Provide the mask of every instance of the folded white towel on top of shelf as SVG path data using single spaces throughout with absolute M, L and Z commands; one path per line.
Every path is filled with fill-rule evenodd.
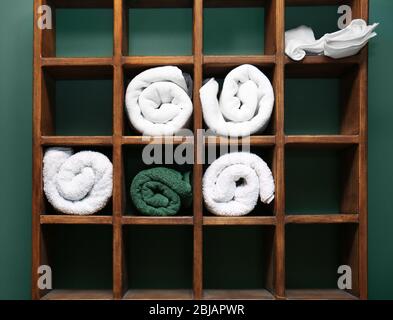
M 294 60 L 299 61 L 303 59 L 307 53 L 312 54 L 322 54 L 337 59 L 355 55 L 367 44 L 369 40 L 377 35 L 374 31 L 379 24 L 375 23 L 371 25 L 367 25 L 365 21 L 361 19 L 355 19 L 345 28 L 333 33 L 328 33 L 319 39 L 316 40 L 312 29 L 306 26 L 301 26 L 297 28 L 289 30 L 285 32 L 285 53 Z
M 200 97 L 202 105 L 203 117 L 208 127 L 216 134 L 224 136 L 239 137 L 246 136 L 264 130 L 270 119 L 274 103 L 274 92 L 271 84 L 268 78 L 256 67 L 248 64 L 237 67 L 229 72 L 225 78 L 219 100 L 217 98 L 219 87 L 217 81 L 213 78 L 207 81 L 200 90 Z
M 324 38 L 316 40 L 312 29 L 303 25 L 296 28 L 289 30 L 285 32 L 285 52 L 288 56 L 294 60 L 299 61 L 303 59 L 307 54 L 313 54 L 317 55 L 323 53 L 325 40 L 324 42 Z
M 203 184 L 202 188 L 205 205 L 210 212 L 216 215 L 225 216 L 241 216 L 250 213 L 255 207 L 260 196 L 262 202 L 267 204 L 271 202 L 274 198 L 275 187 L 272 173 L 267 164 L 257 155 L 245 152 L 237 152 L 223 155 L 212 163 L 206 171 L 203 177 Z
M 113 168 L 112 164 L 106 156 L 98 152 L 84 151 L 73 154 L 72 148 L 50 148 L 45 153 L 43 161 L 43 173 L 44 191 L 48 200 L 54 208 L 65 214 L 82 215 L 88 215 L 93 214 L 104 208 L 112 194 L 113 181 L 112 183 Z
M 139 74 L 132 80 L 128 86 L 126 94 L 126 108 L 130 122 L 135 129 L 144 134 L 153 136 L 172 135 L 186 127 L 193 110 L 193 105 L 190 97 L 192 96 L 192 81 L 190 76 L 184 73 L 178 68 L 174 66 L 165 66 L 149 69 Z

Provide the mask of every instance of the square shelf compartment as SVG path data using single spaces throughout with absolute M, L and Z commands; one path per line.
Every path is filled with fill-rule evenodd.
M 318 39 L 327 33 L 331 33 L 339 30 L 338 25 L 338 21 L 342 14 L 338 12 L 339 7 L 345 5 L 349 6 L 352 11 L 352 19 L 359 18 L 360 14 L 361 3 L 364 0 L 318 0 L 318 3 L 315 3 L 315 0 L 285 0 L 285 31 L 303 25 L 311 27 L 314 32 L 316 40 Z
M 311 27 L 314 32 L 316 40 L 325 35 L 323 34 L 334 32 L 338 30 L 338 25 L 337 23 L 340 16 L 337 11 L 340 5 L 344 4 L 344 0 L 342 4 L 337 4 L 339 1 L 330 1 L 331 6 L 328 1 L 317 6 L 311 0 L 309 3 L 303 2 L 307 4 L 300 6 L 288 5 L 292 3 L 287 0 L 286 3 L 287 4 L 285 11 L 285 30 L 292 29 L 304 25 Z M 295 4 L 295 1 L 291 2 Z
M 98 65 L 94 66 L 44 66 L 44 77 L 42 85 L 42 112 L 43 114 L 41 126 L 42 135 L 47 136 L 112 136 L 113 128 L 113 122 L 112 118 L 113 110 L 113 68 L 109 65 Z
M 359 132 L 359 125 L 360 95 L 359 86 L 360 84 L 358 68 L 355 61 L 349 61 L 348 63 L 336 64 L 332 62 L 303 64 L 301 68 L 299 64 L 293 63 L 287 64 L 286 69 L 285 92 L 285 133 L 288 135 L 299 135 L 303 134 L 310 135 L 335 135 L 339 134 L 346 135 L 357 135 Z M 321 57 L 311 57 L 305 59 L 314 59 L 318 59 Z
M 203 237 L 203 265 L 204 273 L 203 275 L 204 299 L 220 299 L 220 295 L 235 298 L 272 299 L 273 297 L 269 292 L 273 285 L 273 280 L 272 275 L 273 269 L 273 251 L 274 227 L 270 226 L 259 227 L 255 226 L 210 226 L 204 228 Z
M 223 155 L 228 153 L 239 152 L 249 152 L 259 156 L 262 160 L 266 162 L 275 177 L 275 157 L 276 151 L 274 147 L 270 146 L 265 146 L 233 145 L 224 143 L 220 145 L 212 144 L 206 145 L 204 149 L 204 159 L 205 163 L 203 167 L 203 171 L 205 172 L 212 162 L 216 159 Z M 269 204 L 262 203 L 260 197 L 258 197 L 258 201 L 256 206 L 250 213 L 245 216 L 241 216 L 244 218 L 256 216 L 275 216 L 275 206 L 276 198 Z M 209 212 L 204 203 L 203 205 L 203 215 L 206 217 L 218 217 L 224 219 L 232 217 L 217 216 Z
M 246 4 L 243 8 L 240 2 L 236 3 L 228 1 L 204 1 L 203 36 L 203 49 L 205 55 L 254 55 L 275 54 L 275 40 L 274 25 L 267 23 L 275 16 L 274 7 L 269 5 L 270 0 L 264 3 L 268 4 L 264 7 L 262 2 L 256 2 L 251 7 Z
M 123 147 L 123 165 L 124 169 L 123 180 L 123 197 L 125 212 L 122 214 L 129 216 L 134 216 L 149 217 L 141 214 L 137 209 L 133 203 L 130 194 L 130 187 L 133 180 L 136 175 L 143 170 L 144 170 L 156 167 L 164 167 L 176 170 L 182 173 L 191 172 L 194 170 L 192 164 L 177 164 L 173 158 L 173 148 L 178 147 L 175 145 L 160 145 L 127 145 Z M 193 214 L 193 210 L 192 205 L 187 208 L 181 207 L 178 213 L 174 216 L 169 216 L 166 218 L 171 218 L 189 216 L 190 218 Z M 171 158 L 172 164 L 165 164 L 165 157 Z M 188 147 L 191 152 L 193 149 L 193 145 L 189 143 Z M 160 158 L 163 164 L 159 164 L 158 161 L 151 163 L 154 160 L 158 160 Z M 144 148 L 150 148 L 145 150 L 147 150 L 144 156 Z M 192 175 L 190 177 L 190 182 L 192 185 Z M 158 149 L 151 150 L 151 146 Z M 147 159 L 143 159 L 146 155 Z
M 133 56 L 192 56 L 192 44 L 193 34 L 192 30 L 193 22 L 193 18 L 192 1 L 181 1 L 175 2 L 171 1 L 167 4 L 163 1 L 153 4 L 149 7 L 148 1 L 134 0 L 128 0 L 127 5 L 129 6 L 128 13 L 126 17 L 128 27 L 127 31 L 128 51 L 123 54 Z
M 78 298 L 83 299 L 83 295 L 87 298 L 112 299 L 112 281 L 113 277 L 112 268 L 112 228 L 109 226 L 95 225 L 45 225 L 42 230 L 42 235 L 44 250 L 46 252 L 47 260 L 42 262 L 51 268 L 53 289 L 46 294 L 42 299 L 67 299 Z
M 203 68 L 203 79 L 206 80 L 213 78 L 218 82 L 219 86 L 219 90 L 217 98 L 219 99 L 224 81 L 228 73 L 237 67 L 244 63 L 226 62 L 221 61 L 220 62 L 218 58 L 217 61 L 209 61 L 204 63 Z M 276 70 L 273 62 L 265 61 L 259 61 L 251 64 L 258 68 L 270 81 L 272 86 L 275 92 L 274 81 L 276 74 Z M 275 135 L 276 131 L 276 109 L 274 104 L 270 120 L 267 126 L 264 131 L 256 133 L 250 136 L 270 136 Z M 203 127 L 206 131 L 209 128 L 203 120 Z
M 192 295 L 193 257 L 193 234 L 191 226 L 126 226 L 124 230 L 123 242 L 125 247 L 126 263 L 126 268 L 128 281 L 127 284 L 128 290 L 125 295 L 124 299 L 139 299 L 146 295 L 151 299 L 158 298 L 153 295 L 168 294 L 179 295 L 183 296 L 188 294 L 190 299 Z
M 123 69 L 124 75 L 124 94 L 123 101 L 124 105 L 123 128 L 123 135 L 128 136 L 142 136 L 143 134 L 134 128 L 131 123 L 129 117 L 127 113 L 125 102 L 125 98 L 128 86 L 133 79 L 135 77 L 141 73 L 151 68 L 164 66 L 156 62 L 152 63 L 148 66 L 138 63 L 138 61 L 133 61 L 131 57 L 131 61 L 127 59 Z M 181 69 L 183 73 L 187 73 L 193 78 L 193 66 L 192 59 L 182 59 L 182 61 L 173 65 Z M 192 114 L 187 125 L 186 129 L 184 133 L 188 133 L 187 130 L 193 131 L 193 114 Z M 193 100 L 193 97 L 190 98 Z
M 352 299 L 358 296 L 359 285 L 358 280 L 358 226 L 355 224 L 313 224 L 309 225 L 287 225 L 286 230 L 286 292 L 289 299 L 299 299 L 316 296 L 319 294 L 319 298 L 346 299 Z M 343 290 L 338 288 L 338 279 L 342 274 L 338 273 L 338 268 L 343 265 L 350 266 L 352 274 L 352 290 Z
M 359 214 L 359 192 L 358 190 L 359 180 L 358 165 L 359 167 L 358 151 L 356 146 L 350 146 L 339 148 L 321 148 L 314 146 L 314 148 L 295 147 L 286 149 L 285 164 L 286 206 L 286 214 Z
M 109 160 L 113 163 L 112 154 L 112 148 L 108 147 L 82 146 L 72 146 L 63 144 L 61 145 L 57 145 L 54 147 L 68 147 L 73 148 L 74 154 L 81 151 L 92 151 L 99 152 L 107 156 Z M 80 217 L 76 215 L 69 215 L 61 212 L 54 208 L 49 202 L 44 192 L 43 191 L 42 211 L 41 215 L 61 215 L 70 219 L 75 218 Z M 113 202 L 111 197 L 108 201 L 105 207 L 93 215 L 89 215 L 85 217 L 104 216 L 111 216 L 113 212 Z M 45 152 L 49 147 L 44 147 L 43 152 Z
M 114 22 L 113 9 L 113 0 L 103 0 L 99 1 L 89 0 L 79 1 L 73 0 L 69 1 L 57 0 L 47 0 L 46 3 L 51 8 L 52 18 L 52 29 L 43 29 L 43 34 L 44 48 L 43 57 L 109 57 L 113 55 L 113 26 Z

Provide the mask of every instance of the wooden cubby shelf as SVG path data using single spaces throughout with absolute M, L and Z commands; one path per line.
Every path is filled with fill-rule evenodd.
M 206 300 L 237 299 L 265 300 L 276 299 L 367 299 L 367 47 L 356 56 L 337 60 L 321 56 L 307 56 L 302 62 L 295 62 L 285 55 L 286 8 L 351 4 L 353 17 L 368 20 L 368 0 L 69 0 L 34 0 L 36 20 L 39 5 L 52 5 L 54 15 L 78 9 L 104 9 L 113 20 L 113 47 L 112 54 L 76 57 L 61 56 L 56 46 L 61 40 L 55 23 L 52 29 L 40 30 L 35 22 L 34 31 L 33 189 L 32 212 L 33 255 L 32 260 L 32 298 L 38 300 L 101 299 L 106 300 L 187 299 Z M 140 72 L 156 66 L 176 65 L 193 77 L 193 113 L 190 128 L 194 133 L 207 127 L 203 121 L 199 91 L 205 79 L 212 77 L 222 80 L 231 69 L 245 63 L 255 65 L 269 77 L 275 91 L 275 104 L 271 120 L 265 132 L 240 139 L 213 137 L 180 136 L 173 141 L 160 137 L 145 138 L 130 125 L 125 110 L 125 92 L 128 82 Z M 211 216 L 203 204 L 201 187 L 203 174 L 208 165 L 202 162 L 203 151 L 210 147 L 217 149 L 219 144 L 235 145 L 242 141 L 250 144 L 250 150 L 264 158 L 272 170 L 276 185 L 275 200 L 269 205 L 259 204 L 249 215 L 240 217 Z M 45 150 L 53 146 L 98 150 L 107 155 L 113 163 L 113 196 L 105 208 L 93 216 L 61 215 L 49 204 L 43 192 L 42 161 Z M 129 185 L 137 171 L 149 167 L 138 157 L 146 144 L 162 141 L 163 145 L 189 143 L 194 151 L 194 164 L 185 166 L 183 170 L 192 171 L 193 205 L 175 216 L 153 217 L 138 215 L 129 195 Z M 177 56 L 171 52 L 137 51 L 134 43 L 135 21 L 129 18 L 137 11 L 148 12 L 162 8 L 183 8 L 188 18 L 188 41 Z M 242 52 L 213 51 L 205 36 L 212 30 L 211 10 L 258 9 L 262 22 L 261 49 Z M 334 122 L 332 131 L 318 131 L 313 123 L 306 129 L 307 121 L 293 121 L 293 116 L 297 111 L 294 97 L 308 94 L 294 90 L 293 83 L 314 78 L 337 81 L 337 92 L 324 106 L 333 101 L 324 111 L 338 114 L 325 120 Z M 338 290 L 323 264 L 325 253 L 337 262 L 352 266 L 353 285 L 351 290 Z M 37 284 L 39 265 L 55 263 L 54 274 L 59 269 L 64 279 L 57 275 L 53 291 L 40 290 Z M 315 284 L 296 278 L 298 271 L 297 254 L 311 264 L 317 280 Z M 77 276 L 97 279 L 97 284 L 92 281 L 73 282 L 72 267 L 81 267 L 79 260 L 85 253 L 90 263 Z M 64 113 L 64 109 L 89 107 L 88 115 L 72 127 L 75 118 Z M 246 283 L 230 283 L 231 277 L 217 263 L 233 268 L 241 276 L 251 274 Z M 157 250 L 165 252 L 171 256 L 165 268 L 157 270 Z M 63 104 L 79 82 L 83 88 L 73 98 L 76 106 Z M 315 174 L 313 179 L 303 179 L 303 169 Z M 156 272 L 168 272 L 161 285 Z M 230 259 L 240 263 L 247 260 L 239 272 Z M 232 253 L 227 257 L 226 242 L 234 245 Z M 96 104 L 100 122 L 94 129 Z M 235 237 L 240 237 L 246 247 L 238 247 Z M 325 183 L 324 178 L 328 183 L 319 189 L 314 183 Z M 310 108 L 320 102 L 310 100 Z M 91 247 L 86 246 L 84 237 L 88 238 Z M 86 273 L 93 265 L 98 268 Z M 335 273 L 338 265 L 332 264 Z M 297 169 L 300 162 L 306 164 Z M 65 256 L 59 257 L 58 250 Z

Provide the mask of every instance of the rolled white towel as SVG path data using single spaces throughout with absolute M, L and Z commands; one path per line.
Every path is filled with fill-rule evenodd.
M 237 137 L 243 137 L 264 130 L 268 123 L 272 113 L 274 102 L 274 92 L 271 84 L 268 78 L 256 67 L 248 64 L 237 67 L 229 72 L 225 79 L 219 100 L 219 102 L 217 97 L 219 88 L 217 81 L 213 78 L 203 85 L 200 91 L 200 96 L 204 120 L 209 128 L 216 134 L 224 136 Z
M 306 26 L 301 26 L 297 28 L 289 30 L 285 32 L 285 53 L 294 60 L 299 61 L 303 59 L 307 53 L 312 54 L 323 54 L 326 56 L 337 59 L 352 56 L 356 54 L 367 44 L 369 40 L 377 35 L 374 31 L 379 24 L 375 23 L 371 25 L 367 25 L 366 21 L 359 19 L 355 19 L 345 28 L 333 33 L 328 33 L 319 39 L 316 40 L 312 29 Z
M 243 152 L 236 152 L 223 155 L 212 163 L 205 172 L 203 179 L 203 195 L 205 204 L 208 210 L 215 215 L 226 216 L 241 216 L 249 213 L 255 208 L 259 195 L 262 202 L 267 204 L 271 202 L 274 198 L 275 187 L 272 173 L 268 166 L 261 158 L 254 154 Z
M 149 69 L 139 74 L 129 83 L 126 93 L 126 108 L 130 122 L 135 129 L 144 134 L 152 136 L 173 135 L 186 126 L 193 110 L 192 102 L 190 98 L 192 93 L 192 81 L 190 76 L 182 73 L 180 69 L 174 66 L 166 66 Z
M 43 173 L 44 191 L 48 200 L 54 208 L 65 214 L 80 215 L 88 215 L 93 214 L 104 208 L 112 194 L 112 184 L 113 166 L 109 159 L 104 155 L 98 152 L 84 151 L 73 154 L 72 148 L 50 148 L 45 153 L 43 161 Z

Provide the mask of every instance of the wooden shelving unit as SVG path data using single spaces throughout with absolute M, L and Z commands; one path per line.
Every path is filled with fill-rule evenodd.
M 35 0 L 35 21 L 39 5 L 49 5 L 53 8 L 112 8 L 114 16 L 113 36 L 114 42 L 113 57 L 65 58 L 57 57 L 55 52 L 56 30 L 41 30 L 34 24 L 34 87 L 33 178 L 33 224 L 32 299 L 367 299 L 367 48 L 356 56 L 340 60 L 334 60 L 324 57 L 307 57 L 301 62 L 293 62 L 284 55 L 285 6 L 351 4 L 354 18 L 368 19 L 368 0 L 174 0 L 83 0 Z M 270 127 L 264 135 L 250 137 L 251 147 L 271 154 L 271 163 L 276 185 L 276 196 L 272 207 L 261 215 L 231 218 L 208 216 L 203 205 L 201 187 L 204 165 L 198 164 L 193 165 L 193 179 L 194 201 L 191 209 L 174 217 L 147 217 L 128 214 L 126 207 L 126 187 L 124 173 L 124 148 L 138 148 L 147 143 L 138 134 L 128 135 L 125 129 L 126 118 L 124 108 L 124 100 L 126 79 L 147 68 L 163 65 L 176 65 L 192 73 L 194 82 L 194 96 L 193 131 L 204 127 L 199 96 L 199 89 L 204 78 L 213 75 L 224 76 L 230 69 L 244 63 L 254 64 L 269 75 L 275 91 L 276 101 Z M 42 171 L 43 152 L 49 146 L 71 146 L 105 150 L 110 155 L 114 166 L 113 197 L 109 207 L 101 215 L 82 217 L 58 215 L 48 205 L 43 192 Z M 50 257 L 47 250 L 50 240 L 45 233 L 45 228 L 56 224 L 81 225 L 106 225 L 112 228 L 112 290 L 94 290 L 54 289 L 48 292 L 40 290 L 37 285 L 39 265 L 50 264 Z M 127 285 L 128 274 L 124 237 L 128 226 L 157 225 L 187 226 L 192 229 L 193 237 L 192 287 L 185 289 L 130 289 Z M 294 289 L 286 287 L 286 225 L 304 225 L 327 224 L 351 227 L 343 241 L 343 261 L 352 266 L 353 286 L 348 292 L 337 289 Z M 204 230 L 215 226 L 257 226 L 268 229 L 265 278 L 266 282 L 265 288 L 256 290 L 205 289 L 204 284 Z M 286 214 L 286 182 L 285 178 L 286 152 L 287 148 L 310 148 L 338 148 L 345 153 L 342 159 L 346 172 L 342 184 L 341 211 L 336 214 Z M 54 95 L 55 81 L 65 79 L 113 79 L 113 134 L 109 136 L 56 136 L 54 117 Z M 286 135 L 284 128 L 285 80 L 290 77 L 320 78 L 339 77 L 344 91 L 340 134 L 335 135 Z M 128 11 L 132 7 L 146 8 L 176 7 L 193 8 L 193 51 L 191 56 L 129 56 L 128 31 Z M 224 56 L 203 54 L 203 17 L 204 7 L 244 7 L 265 6 L 265 34 L 264 53 L 260 55 Z M 193 140 L 196 161 L 201 158 L 201 151 L 204 145 Z M 217 137 L 204 142 L 205 145 L 221 143 L 225 138 Z

